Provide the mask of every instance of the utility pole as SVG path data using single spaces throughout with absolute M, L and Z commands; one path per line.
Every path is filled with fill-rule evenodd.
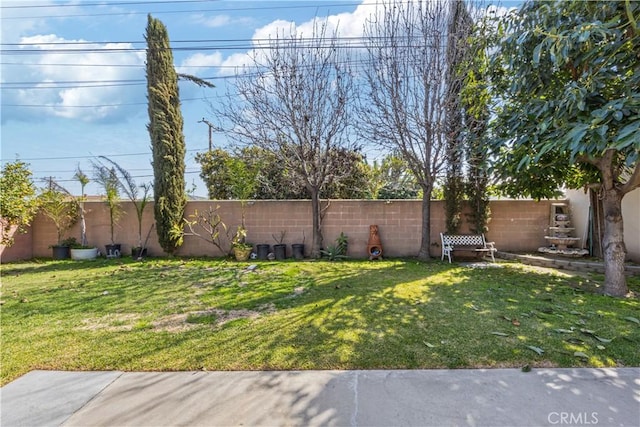
M 214 129 L 215 128 L 213 124 L 208 121 L 204 118 L 201 118 L 203 119 L 197 122 L 200 123 L 204 123 L 208 125 L 208 137 L 209 147 L 209 151 L 212 151 L 212 133 Z

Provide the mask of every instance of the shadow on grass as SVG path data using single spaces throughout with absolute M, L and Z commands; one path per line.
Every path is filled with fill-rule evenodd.
M 375 262 L 259 263 L 256 272 L 245 271 L 245 265 L 217 260 L 156 260 L 140 263 L 108 260 L 85 266 L 97 268 L 91 277 L 33 285 L 15 298 L 9 297 L 3 309 L 3 328 L 8 321 L 21 346 L 34 346 L 26 331 L 20 331 L 20 323 L 46 328 L 47 323 L 62 324 L 42 336 L 54 340 L 56 348 L 37 356 L 37 366 L 21 368 L 155 370 L 247 370 L 451 368 L 525 366 L 638 366 L 640 358 L 635 350 L 640 342 L 639 328 L 623 318 L 637 315 L 640 305 L 637 299 L 620 300 L 581 291 L 582 277 L 567 277 L 524 271 L 508 266 L 498 269 L 476 269 L 437 262 L 422 263 L 410 260 Z M 204 310 L 214 307 L 226 310 L 252 310 L 262 313 L 254 318 L 239 318 L 220 325 L 199 325 L 177 332 L 157 331 L 147 326 L 160 316 Z M 131 330 L 78 330 L 81 319 L 115 313 L 134 313 L 147 323 Z M 48 270 L 35 267 L 45 281 L 49 274 L 61 275 L 65 266 L 57 263 Z M 541 348 L 545 352 L 540 355 L 529 347 Z M 71 263 L 73 273 L 82 265 Z M 612 341 L 606 344 L 594 337 Z M 31 301 L 20 303 L 20 297 Z
M 595 366 L 638 363 L 632 347 L 640 341 L 637 329 L 627 333 L 618 313 L 620 301 L 593 295 L 603 304 L 599 309 L 589 307 L 583 293 L 569 287 L 566 280 L 544 274 L 528 274 L 524 276 L 519 272 L 477 271 L 435 264 L 425 266 L 425 278 L 405 276 L 406 263 L 372 271 L 363 271 L 343 277 L 316 281 L 308 291 L 272 315 L 266 315 L 255 321 L 241 320 L 218 331 L 221 348 L 233 349 L 233 360 L 226 358 L 220 367 L 230 364 L 234 370 L 250 365 L 257 369 L 356 369 L 520 366 L 527 364 L 538 365 L 572 366 L 587 363 Z M 617 350 L 595 353 L 595 340 L 583 334 L 572 343 L 554 329 L 573 329 L 579 335 L 579 327 L 600 329 L 603 334 L 615 335 L 622 341 Z M 200 353 L 202 364 L 216 366 L 219 358 Z M 576 359 L 574 352 L 594 350 L 586 361 Z M 545 348 L 547 353 L 538 356 L 530 347 Z M 259 298 L 253 302 L 260 305 L 269 299 Z M 251 334 L 242 333 L 247 328 L 253 329 Z M 503 333 L 507 336 L 495 335 L 491 332 Z M 628 308 L 638 307 L 637 301 Z

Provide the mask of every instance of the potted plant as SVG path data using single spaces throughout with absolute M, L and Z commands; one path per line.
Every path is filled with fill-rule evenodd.
M 99 159 L 109 163 L 119 174 L 118 179 L 119 187 L 133 204 L 136 211 L 138 226 L 138 234 L 137 245 L 132 247 L 132 257 L 139 258 L 146 256 L 147 250 L 143 241 L 143 229 L 142 224 L 144 211 L 150 199 L 150 192 L 152 188 L 152 183 L 146 183 L 138 186 L 130 173 L 118 164 L 107 157 L 99 156 Z
M 81 194 L 76 200 L 78 204 L 79 215 L 81 231 L 81 236 L 80 245 L 83 247 L 87 247 L 86 227 L 84 203 L 86 199 L 85 190 L 86 185 L 88 184 L 90 180 L 88 176 L 78 166 L 74 175 L 74 179 L 75 179 L 80 183 L 81 187 Z M 74 238 L 74 242 L 77 246 L 77 243 Z
M 281 230 L 279 237 L 272 235 L 277 244 L 273 245 L 275 260 L 282 260 L 286 259 L 286 244 L 283 243 L 286 234 L 286 230 Z
M 121 244 L 115 242 L 114 236 L 115 234 L 115 226 L 122 213 L 122 209 L 120 205 L 120 192 L 119 194 L 120 184 L 114 167 L 110 168 L 98 163 L 94 163 L 94 180 L 101 185 L 104 191 L 104 199 L 108 207 L 110 223 L 110 244 L 105 245 L 107 258 L 118 258 L 121 254 Z
M 244 261 L 248 260 L 251 253 L 253 249 L 253 244 L 245 242 L 247 231 L 243 226 L 238 226 L 237 232 L 232 241 L 232 246 L 235 257 L 237 261 Z
M 38 196 L 41 207 L 42 213 L 53 222 L 56 228 L 57 240 L 56 244 L 52 245 L 53 255 L 53 259 L 64 259 L 70 257 L 70 250 L 69 245 L 65 245 L 63 241 L 64 235 L 69 229 L 78 219 L 78 212 L 76 203 L 72 197 L 57 184 L 53 180 L 49 180 L 49 186 Z
M 81 195 L 74 198 L 80 220 L 81 236 L 80 242 L 77 242 L 75 238 L 68 238 L 71 258 L 75 260 L 85 260 L 94 259 L 98 256 L 98 251 L 96 247 L 88 245 L 86 223 L 85 216 L 86 212 L 84 203 L 86 199 L 85 189 L 90 180 L 88 176 L 78 166 L 74 175 L 74 178 L 81 184 Z
M 303 230 L 303 236 L 302 243 L 292 244 L 292 255 L 294 259 L 300 260 L 304 258 L 304 249 L 305 235 Z

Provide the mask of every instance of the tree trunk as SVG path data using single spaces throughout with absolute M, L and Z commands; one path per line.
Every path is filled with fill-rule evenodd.
M 321 250 L 323 243 L 323 237 L 321 227 L 321 215 L 320 208 L 319 191 L 316 189 L 310 189 L 311 194 L 312 210 L 312 227 L 313 225 L 312 241 L 310 257 L 315 259 L 320 258 L 321 254 L 320 250 Z
M 602 203 L 598 195 L 597 191 L 593 189 L 589 189 L 590 204 L 592 212 L 590 228 L 591 227 L 589 246 L 591 251 L 590 255 L 595 257 L 604 258 L 603 250 L 602 249 L 603 245 L 604 223 Z
M 605 280 L 604 291 L 606 295 L 617 296 L 624 296 L 628 293 L 628 289 L 624 273 L 624 264 L 626 253 L 626 249 L 623 237 L 623 222 L 621 202 L 622 202 L 622 195 L 617 189 L 613 188 L 609 190 L 603 189 L 604 230 L 603 243 L 603 251 L 605 275 Z
M 425 188 L 423 185 L 422 212 L 422 228 L 421 244 L 418 256 L 418 259 L 426 261 L 430 259 L 430 218 L 431 214 L 430 209 L 431 205 L 430 202 L 431 188 Z
M 87 230 L 86 227 L 86 223 L 84 213 L 84 208 L 81 208 L 80 224 L 81 232 L 81 240 L 80 244 L 83 246 L 87 246 L 87 239 L 86 234 Z

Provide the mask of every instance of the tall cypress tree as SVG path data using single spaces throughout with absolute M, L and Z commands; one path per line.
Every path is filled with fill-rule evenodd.
M 186 204 L 185 181 L 185 144 L 183 132 L 183 120 L 180 108 L 178 77 L 173 64 L 173 58 L 166 27 L 160 20 L 153 18 L 149 15 L 145 38 L 147 42 L 146 72 L 148 93 L 148 112 L 150 121 L 147 126 L 152 144 L 154 179 L 154 209 L 157 233 L 160 245 L 167 253 L 172 254 L 182 243 L 182 235 L 171 231 L 181 226 Z
M 447 61 L 448 67 L 446 76 L 447 84 L 447 100 L 445 105 L 447 110 L 446 129 L 447 140 L 446 147 L 446 161 L 444 189 L 446 228 L 447 233 L 456 234 L 462 224 L 462 219 L 461 215 L 464 196 L 464 179 L 463 168 L 465 152 L 464 148 L 465 142 L 463 124 L 464 123 L 463 108 L 460 98 L 460 94 L 465 76 L 465 71 L 462 67 L 469 50 L 468 42 L 472 20 L 464 1 L 451 1 L 449 5 L 449 19 L 447 37 Z

